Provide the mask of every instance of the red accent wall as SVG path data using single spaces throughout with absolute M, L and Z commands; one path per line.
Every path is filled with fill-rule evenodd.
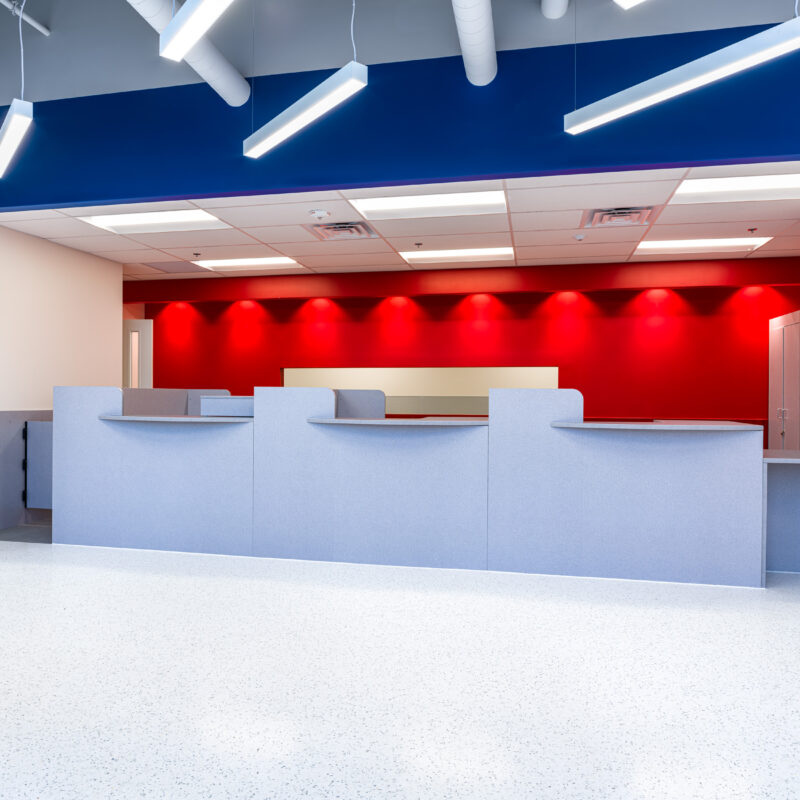
M 363 274 L 343 282 L 359 291 L 338 291 L 339 296 L 278 297 L 263 289 L 266 299 L 229 299 L 239 279 L 240 296 L 253 295 L 253 278 L 149 282 L 150 297 L 140 297 L 145 284 L 126 286 L 126 300 L 148 299 L 147 315 L 155 320 L 155 385 L 162 387 L 228 388 L 234 394 L 250 394 L 256 385 L 279 385 L 281 367 L 457 366 L 558 366 L 560 385 L 583 391 L 587 418 L 719 418 L 765 420 L 767 412 L 768 319 L 800 308 L 800 285 L 701 285 L 706 262 L 697 262 L 694 273 L 684 264 L 674 274 L 691 277 L 699 285 L 545 291 L 524 291 L 532 275 L 518 276 L 522 291 L 458 293 L 464 275 L 452 275 L 450 293 L 367 297 L 370 277 Z M 620 286 L 623 271 L 639 283 L 665 277 L 655 265 L 601 266 L 591 269 L 592 285 Z M 765 277 L 800 273 L 796 259 L 775 259 L 763 262 Z M 158 302 L 159 291 L 165 300 L 180 292 L 189 299 L 204 293 L 203 300 Z M 497 281 L 495 270 L 461 271 L 478 284 L 481 272 Z M 722 262 L 713 262 L 711 276 L 719 277 Z M 218 287 L 224 299 L 209 299 L 208 294 Z M 392 289 L 382 274 L 374 284 Z

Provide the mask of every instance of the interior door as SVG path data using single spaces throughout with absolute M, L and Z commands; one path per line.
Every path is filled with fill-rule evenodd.
M 768 425 L 768 448 L 773 449 L 784 449 L 784 440 L 783 411 L 784 407 L 783 389 L 784 371 L 784 333 L 785 327 L 771 327 L 769 333 L 769 402 Z
M 800 324 L 793 324 L 784 327 L 783 389 L 784 399 L 783 403 L 784 413 L 784 448 L 791 450 L 800 450 Z
M 127 388 L 153 388 L 153 320 L 123 320 L 123 366 L 122 387 Z

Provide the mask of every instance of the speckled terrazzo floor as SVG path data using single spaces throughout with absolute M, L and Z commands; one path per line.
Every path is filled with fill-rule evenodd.
M 774 575 L 767 591 L 497 574 L 278 561 L 0 542 L 0 798 L 16 799 L 181 798 L 492 800 L 623 800 L 740 800 L 800 798 L 800 576 Z

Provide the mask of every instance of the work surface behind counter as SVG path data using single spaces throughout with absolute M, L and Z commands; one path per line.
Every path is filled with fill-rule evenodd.
M 326 388 L 260 388 L 255 391 L 253 421 L 208 425 L 148 424 L 124 425 L 98 417 L 120 414 L 119 389 L 65 388 L 56 392 L 54 541 L 403 565 L 452 567 L 761 586 L 763 579 L 761 428 L 750 426 L 626 429 L 552 426 L 583 423 L 582 396 L 576 390 L 491 390 L 489 419 L 438 421 L 344 419 L 336 414 L 336 395 Z

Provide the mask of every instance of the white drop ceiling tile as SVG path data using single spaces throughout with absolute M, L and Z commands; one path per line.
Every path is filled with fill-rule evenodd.
M 791 258 L 796 259 L 800 258 L 800 251 L 785 251 L 765 250 L 763 247 L 759 249 L 746 257 L 751 258 Z
M 96 206 L 72 207 L 59 209 L 60 212 L 68 216 L 75 217 L 137 213 L 193 209 L 193 205 L 187 201 L 160 201 L 144 203 L 100 205 Z
M 285 255 L 292 257 L 310 255 L 341 255 L 365 253 L 393 253 L 392 249 L 383 239 L 378 238 L 374 239 L 357 239 L 349 241 L 322 241 L 287 243 L 279 243 L 274 246 L 276 250 Z
M 146 245 L 139 244 L 122 236 L 108 234 L 95 236 L 59 238 L 50 240 L 56 243 L 74 249 L 95 253 L 100 252 L 110 252 L 118 250 L 132 250 L 137 249 L 150 250 Z
M 772 251 L 800 251 L 800 235 L 796 236 L 786 236 L 774 238 L 759 248 L 757 252 Z
M 704 222 L 729 222 L 742 221 L 756 223 L 761 221 L 800 220 L 800 200 L 787 200 L 783 201 L 757 201 L 687 205 L 667 205 L 658 216 L 657 224 L 694 224 Z
M 646 226 L 612 226 L 605 228 L 592 228 L 538 231 L 516 231 L 514 235 L 514 242 L 517 247 L 551 245 L 569 245 L 578 243 L 574 236 L 583 236 L 582 246 L 595 244 L 619 242 L 638 242 L 650 229 Z
M 203 259 L 249 258 L 262 257 L 275 257 L 283 255 L 267 245 L 260 243 L 203 247 L 165 248 L 164 251 L 177 259 L 189 261 Z M 200 256 L 196 258 L 194 254 L 199 252 Z
M 786 222 L 786 226 L 780 231 L 781 235 L 800 235 L 800 221 L 789 220 L 791 221 Z
M 619 263 L 621 258 L 613 256 L 593 256 L 584 258 L 549 258 L 527 259 L 518 259 L 518 266 L 547 266 L 570 265 L 609 263 Z
M 341 191 L 342 197 L 354 199 L 378 197 L 414 196 L 421 195 L 462 193 L 467 192 L 494 191 L 504 190 L 503 180 L 492 180 L 443 183 L 381 187 L 373 187 Z
M 744 164 L 690 168 L 686 177 L 690 179 L 705 178 L 734 177 L 800 173 L 800 161 L 788 161 L 784 162 L 774 162 L 754 164 Z
M 196 250 L 206 247 L 233 245 L 260 244 L 257 241 L 244 232 L 233 229 L 211 229 L 213 230 L 182 231 L 134 234 L 128 237 L 136 242 L 160 249 L 194 248 Z
M 509 190 L 522 189 L 534 189 L 564 186 L 590 186 L 600 184 L 629 183 L 635 183 L 659 181 L 679 181 L 687 174 L 687 168 L 671 168 L 656 170 L 633 170 L 597 173 L 587 173 L 506 179 L 506 185 Z
M 315 242 L 320 240 L 315 235 L 301 225 L 287 225 L 283 226 L 276 226 L 247 228 L 247 234 L 268 245 L 273 245 L 288 242 L 295 243 L 300 242 L 311 241 Z M 310 225 L 317 221 L 312 219 Z
M 198 207 L 212 211 L 218 208 L 226 208 L 308 202 L 316 203 L 321 202 L 340 201 L 341 197 L 337 191 L 322 191 L 316 192 L 289 193 L 262 195 L 246 195 L 231 197 L 217 197 L 192 199 L 191 203 Z
M 775 236 L 781 233 L 786 234 L 794 223 L 786 220 L 762 221 L 752 225 L 743 221 L 688 224 L 662 224 L 658 222 L 649 229 L 647 238 L 661 240 L 736 237 L 742 237 L 750 235 L 763 236 Z M 758 231 L 751 235 L 748 228 L 756 226 Z
M 163 273 L 144 276 L 140 276 L 138 280 L 183 280 L 190 279 L 201 280 L 211 278 L 217 278 L 222 276 L 218 274 L 204 269 L 202 273 Z
M 508 214 L 490 214 L 447 217 L 395 220 L 373 221 L 369 223 L 374 230 L 385 237 L 417 237 L 421 236 L 503 232 L 509 230 Z
M 140 277 L 135 275 L 123 273 L 122 279 L 124 281 L 122 282 L 135 281 L 140 279 Z
M 28 234 L 47 239 L 90 236 L 98 232 L 98 228 L 73 218 L 61 216 L 54 218 L 31 220 L 7 220 L 3 221 L 3 226 Z
M 679 181 L 660 181 L 653 182 L 557 187 L 538 189 L 510 190 L 507 192 L 509 210 L 513 213 L 521 213 L 541 211 L 549 211 L 659 205 L 666 203 L 679 185 Z
M 351 205 L 344 200 L 337 200 L 314 203 L 296 203 L 233 207 L 214 210 L 215 215 L 223 221 L 240 228 L 261 228 L 267 226 L 294 225 L 356 221 L 360 221 L 361 217 Z M 328 211 L 330 215 L 318 220 L 311 212 L 318 209 Z
M 164 261 L 169 261 L 171 258 L 156 250 L 130 250 L 128 251 L 117 251 L 94 253 L 93 255 L 104 258 L 108 260 L 117 261 L 121 263 L 142 263 Z
M 374 265 L 387 266 L 394 264 L 404 264 L 405 262 L 400 256 L 392 253 L 377 253 L 375 254 L 331 255 L 321 256 L 310 256 L 298 257 L 298 261 L 307 267 L 314 269 L 326 267 L 370 266 Z
M 583 210 L 570 210 L 568 211 L 553 211 L 518 213 L 511 214 L 511 224 L 513 232 L 522 231 L 551 230 L 566 230 L 575 229 L 580 226 L 583 215 Z
M 611 256 L 623 258 L 629 256 L 637 244 L 633 242 L 624 242 L 592 244 L 574 242 L 567 245 L 552 245 L 517 247 L 516 252 L 518 259 L 567 258 L 587 259 L 594 256 Z
M 47 209 L 48 210 L 34 210 L 28 211 L 6 212 L 0 213 L 0 225 L 5 225 L 5 220 L 18 221 L 25 221 L 47 219 L 58 219 L 63 217 L 59 211 Z
M 162 272 L 148 265 L 137 263 L 133 264 L 125 263 L 122 268 L 124 275 L 135 275 L 140 276 L 154 274 L 163 274 Z
M 370 272 L 411 271 L 411 267 L 406 264 L 399 265 L 396 264 L 383 266 L 376 265 L 364 266 L 350 266 L 346 267 L 338 266 L 321 267 L 313 269 L 313 273 L 322 274 L 366 273 Z
M 387 240 L 392 247 L 399 251 L 412 251 L 418 249 L 430 250 L 445 249 L 455 249 L 512 246 L 511 232 L 499 232 L 497 233 L 475 233 L 439 236 L 435 235 L 426 236 L 394 237 Z M 415 247 L 418 242 L 423 243 L 421 248 Z

